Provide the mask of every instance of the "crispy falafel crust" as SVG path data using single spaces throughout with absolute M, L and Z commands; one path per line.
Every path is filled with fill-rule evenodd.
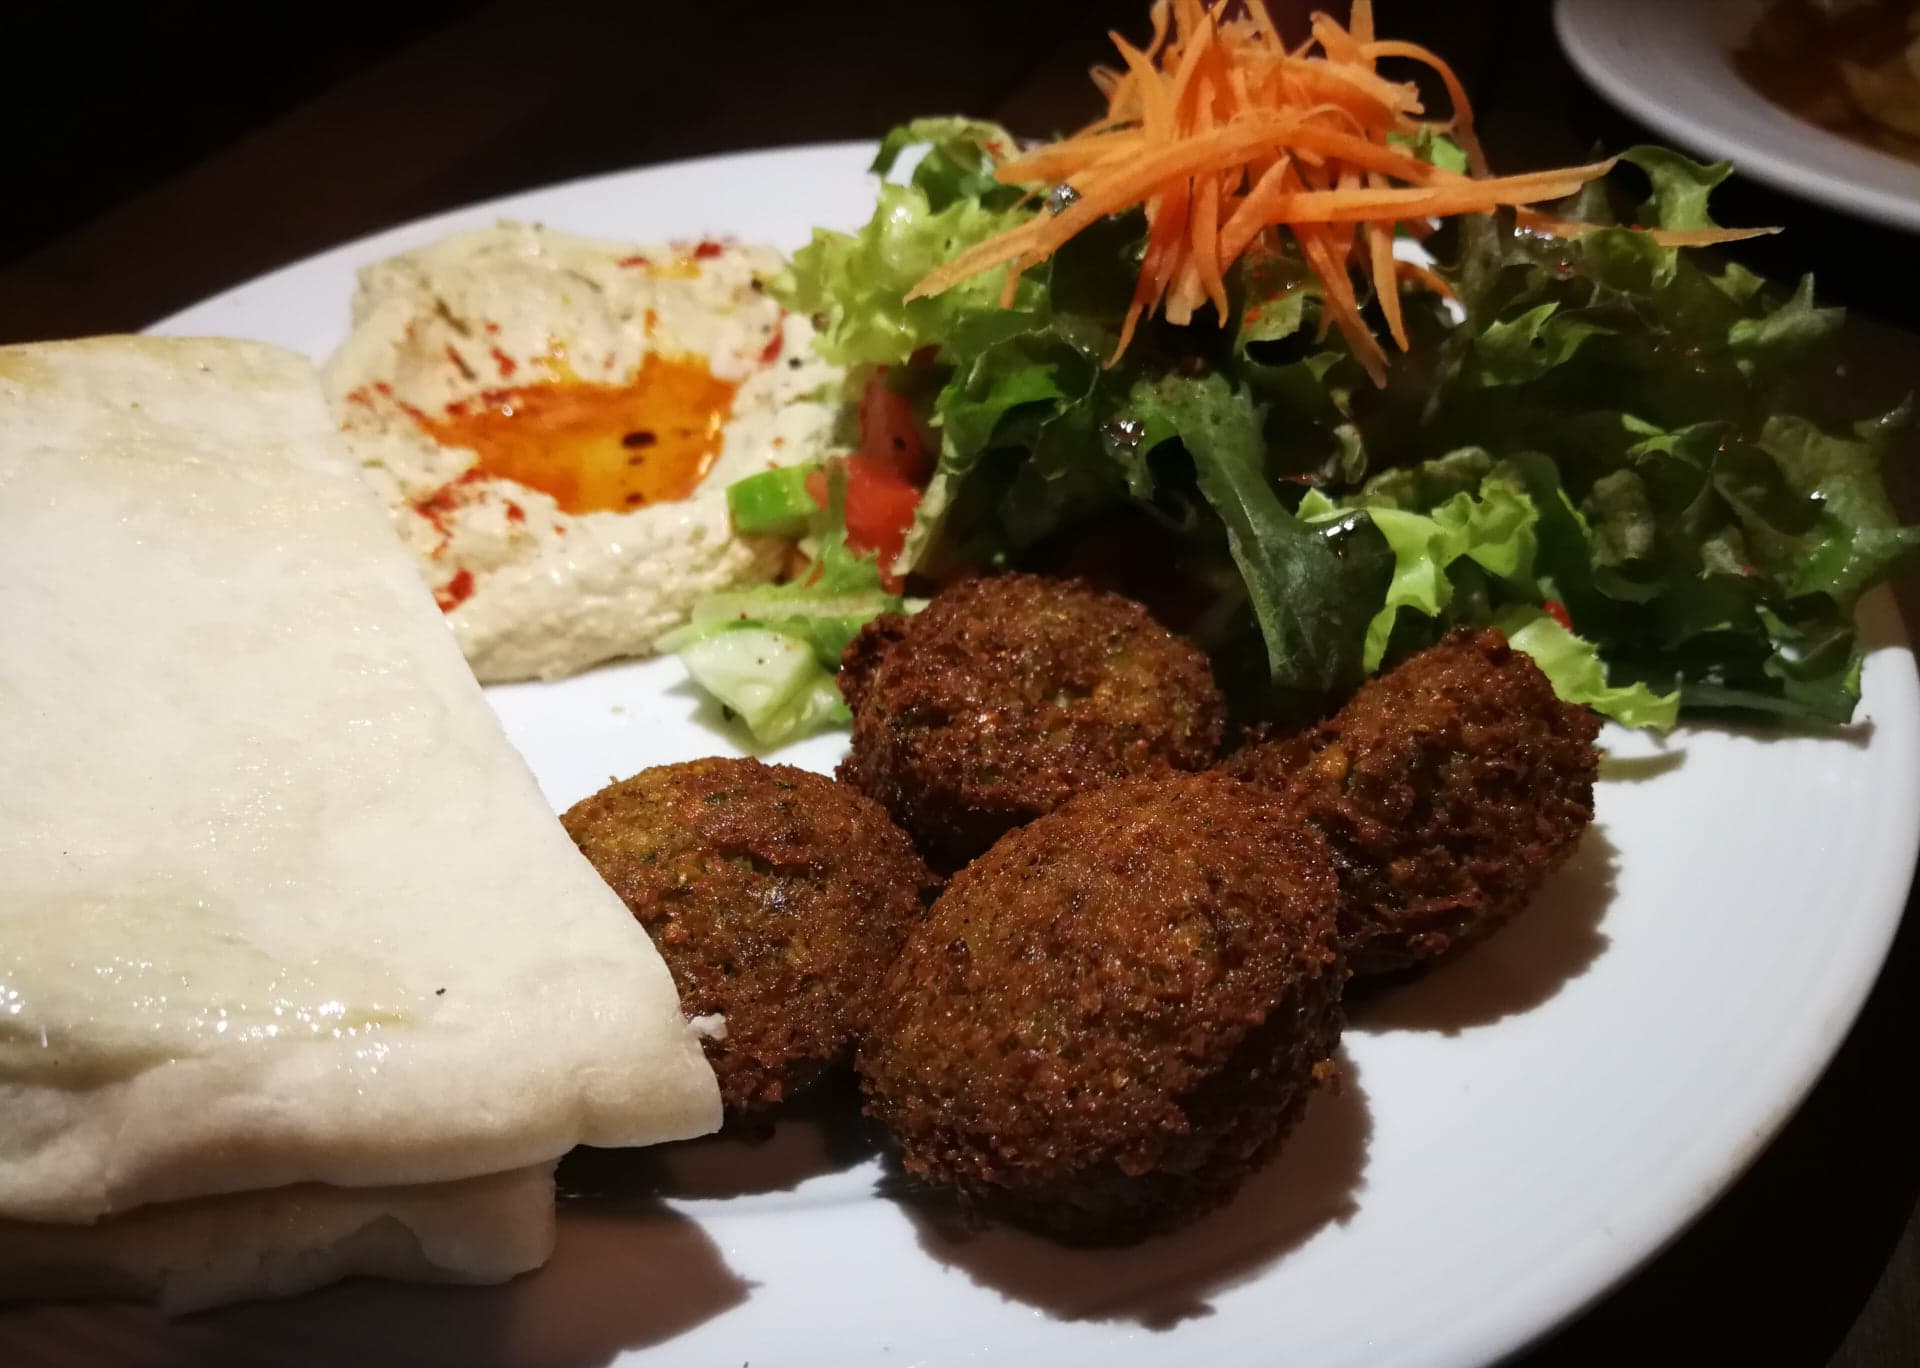
M 1589 710 L 1560 701 L 1539 669 L 1495 630 L 1459 630 L 1362 686 L 1336 716 L 1305 732 L 1241 751 L 1221 767 L 1224 772 L 1279 792 L 1326 837 L 1340 873 L 1342 938 L 1354 973 L 1384 973 L 1432 960 L 1496 928 L 1529 900 L 1545 877 L 1571 853 L 1592 818 L 1599 721 Z
M 568 832 L 653 938 L 673 976 L 686 1016 L 725 1015 L 725 1038 L 705 1042 L 730 1117 L 780 1102 L 849 1055 L 882 975 L 939 886 L 906 838 L 876 803 L 820 774 L 750 759 L 712 758 L 650 769 L 584 799 L 561 818 Z
M 850 750 L 838 776 L 886 806 L 937 869 L 958 869 L 1007 832 L 1092 787 L 1156 769 L 1197 770 L 1214 763 L 1225 723 L 1225 706 L 1203 653 L 1158 624 L 1141 605 L 1076 581 L 1006 573 L 951 585 L 915 617 L 885 616 L 866 627 L 846 650 L 839 679 L 853 715 Z
M 1332 1074 L 1345 972 L 1338 946 L 1335 875 L 1321 839 L 1272 798 L 1216 775 L 1143 776 L 1083 795 L 1012 834 L 955 877 L 894 964 L 858 1060 L 870 1112 L 894 1133 L 909 1173 L 956 1189 L 963 1205 L 1081 1243 L 1130 1239 L 1186 1221 L 1220 1203 L 1280 1144 L 1314 1083 Z

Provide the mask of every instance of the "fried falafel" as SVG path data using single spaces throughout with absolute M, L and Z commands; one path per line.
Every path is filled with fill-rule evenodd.
M 881 977 L 937 889 L 937 881 L 878 804 L 822 775 L 750 759 L 713 758 L 649 769 L 581 801 L 561 818 L 568 833 L 652 937 L 673 976 L 687 1017 L 724 1016 L 724 1037 L 705 1041 L 730 1119 L 779 1103 L 849 1056 Z
M 938 870 L 958 869 L 1007 832 L 1091 788 L 1149 770 L 1198 770 L 1213 763 L 1221 744 L 1226 711 L 1206 658 L 1195 646 L 1163 629 L 1139 604 L 1075 581 L 1006 573 L 962 582 L 944 590 L 916 617 L 883 616 L 863 630 L 846 651 L 839 679 L 853 716 L 850 749 L 838 776 L 884 805 Z
M 1332 1075 L 1345 973 L 1336 928 L 1337 881 L 1322 839 L 1271 796 L 1214 774 L 1138 777 L 1084 794 L 1008 836 L 954 878 L 893 965 L 857 1060 L 870 1113 L 891 1130 L 910 1174 L 954 1189 L 968 1210 L 1011 1220 L 1072 1242 L 1130 1239 L 1178 1224 L 1222 1202 L 1278 1147 L 1316 1082 Z
M 1306 731 L 1240 751 L 1221 770 L 1277 792 L 1325 836 L 1340 874 L 1342 938 L 1350 966 L 1357 975 L 1393 971 L 1430 961 L 1487 933 L 1524 906 L 1549 872 L 1569 855 L 1592 820 L 1599 720 L 1587 709 L 1562 702 L 1530 658 L 1512 649 L 1498 631 L 1459 629 L 1365 684 L 1335 716 Z

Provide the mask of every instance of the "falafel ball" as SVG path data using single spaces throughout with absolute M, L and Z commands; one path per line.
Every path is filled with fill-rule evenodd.
M 948 871 L 962 866 L 1011 829 L 1055 808 L 1075 794 L 1132 775 L 1160 769 L 1197 770 L 1212 764 L 1220 748 L 1226 711 L 1206 658 L 1196 647 L 1157 624 L 1141 605 L 1076 581 L 1008 573 L 965 581 L 943 590 L 916 617 L 885 616 L 865 628 L 844 654 L 839 683 L 853 713 L 850 751 L 838 777 L 879 801 L 914 838 L 931 865 Z
M 651 768 L 581 801 L 561 818 L 568 833 L 651 936 L 671 972 L 687 1017 L 725 1016 L 724 1038 L 705 1041 L 730 1118 L 779 1103 L 849 1056 L 884 971 L 938 889 L 937 881 L 878 804 L 820 774 L 750 759 L 715 758 Z
M 1599 720 L 1587 709 L 1561 701 L 1530 657 L 1513 650 L 1499 631 L 1459 629 L 1362 686 L 1335 716 L 1304 732 L 1243 750 L 1221 766 L 1223 771 L 1277 791 L 1327 838 L 1341 877 L 1341 938 L 1355 974 L 1391 972 L 1431 960 L 1490 931 L 1526 904 L 1545 877 L 1569 855 L 1592 820 Z
M 1132 1238 L 1181 1223 L 1222 1202 L 1278 1147 L 1315 1083 L 1332 1076 L 1345 972 L 1336 934 L 1337 881 L 1322 839 L 1271 796 L 1215 774 L 1141 776 L 1082 795 L 1005 838 L 955 877 L 894 963 L 858 1058 L 869 1113 L 891 1130 L 910 1174 L 955 1189 L 964 1207 L 1084 1244 Z

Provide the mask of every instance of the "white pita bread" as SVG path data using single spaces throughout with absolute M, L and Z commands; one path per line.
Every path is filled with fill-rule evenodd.
M 0 1299 L 105 1297 L 153 1300 L 166 1314 L 182 1314 L 234 1301 L 293 1295 L 354 1275 L 429 1282 L 498 1283 L 540 1266 L 552 1252 L 555 1225 L 553 1167 L 549 1164 L 466 1180 L 411 1188 L 349 1189 L 305 1184 L 263 1193 L 232 1194 L 148 1207 L 88 1227 L 0 1221 Z
M 633 1146 L 711 1131 L 721 1119 L 717 1089 L 664 966 L 641 929 L 575 850 L 499 727 L 377 502 L 358 480 L 305 360 L 270 347 L 234 342 L 107 338 L 0 349 L 0 814 L 0 1219 L 81 1224 L 151 1203 L 301 1184 L 386 1188 L 456 1180 L 546 1163 L 576 1144 Z

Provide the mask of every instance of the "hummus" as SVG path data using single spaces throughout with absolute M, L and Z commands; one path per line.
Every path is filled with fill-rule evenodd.
M 786 552 L 783 543 L 734 535 L 724 499 L 725 486 L 752 472 L 821 456 L 832 432 L 840 372 L 815 356 L 809 320 L 787 314 L 762 292 L 762 281 L 783 264 L 772 249 L 707 242 L 655 249 L 584 239 L 534 226 L 508 223 L 451 238 L 364 269 L 353 305 L 353 332 L 324 370 L 330 404 L 434 591 L 476 675 L 484 682 L 561 676 L 612 658 L 647 653 L 706 593 L 772 577 Z

